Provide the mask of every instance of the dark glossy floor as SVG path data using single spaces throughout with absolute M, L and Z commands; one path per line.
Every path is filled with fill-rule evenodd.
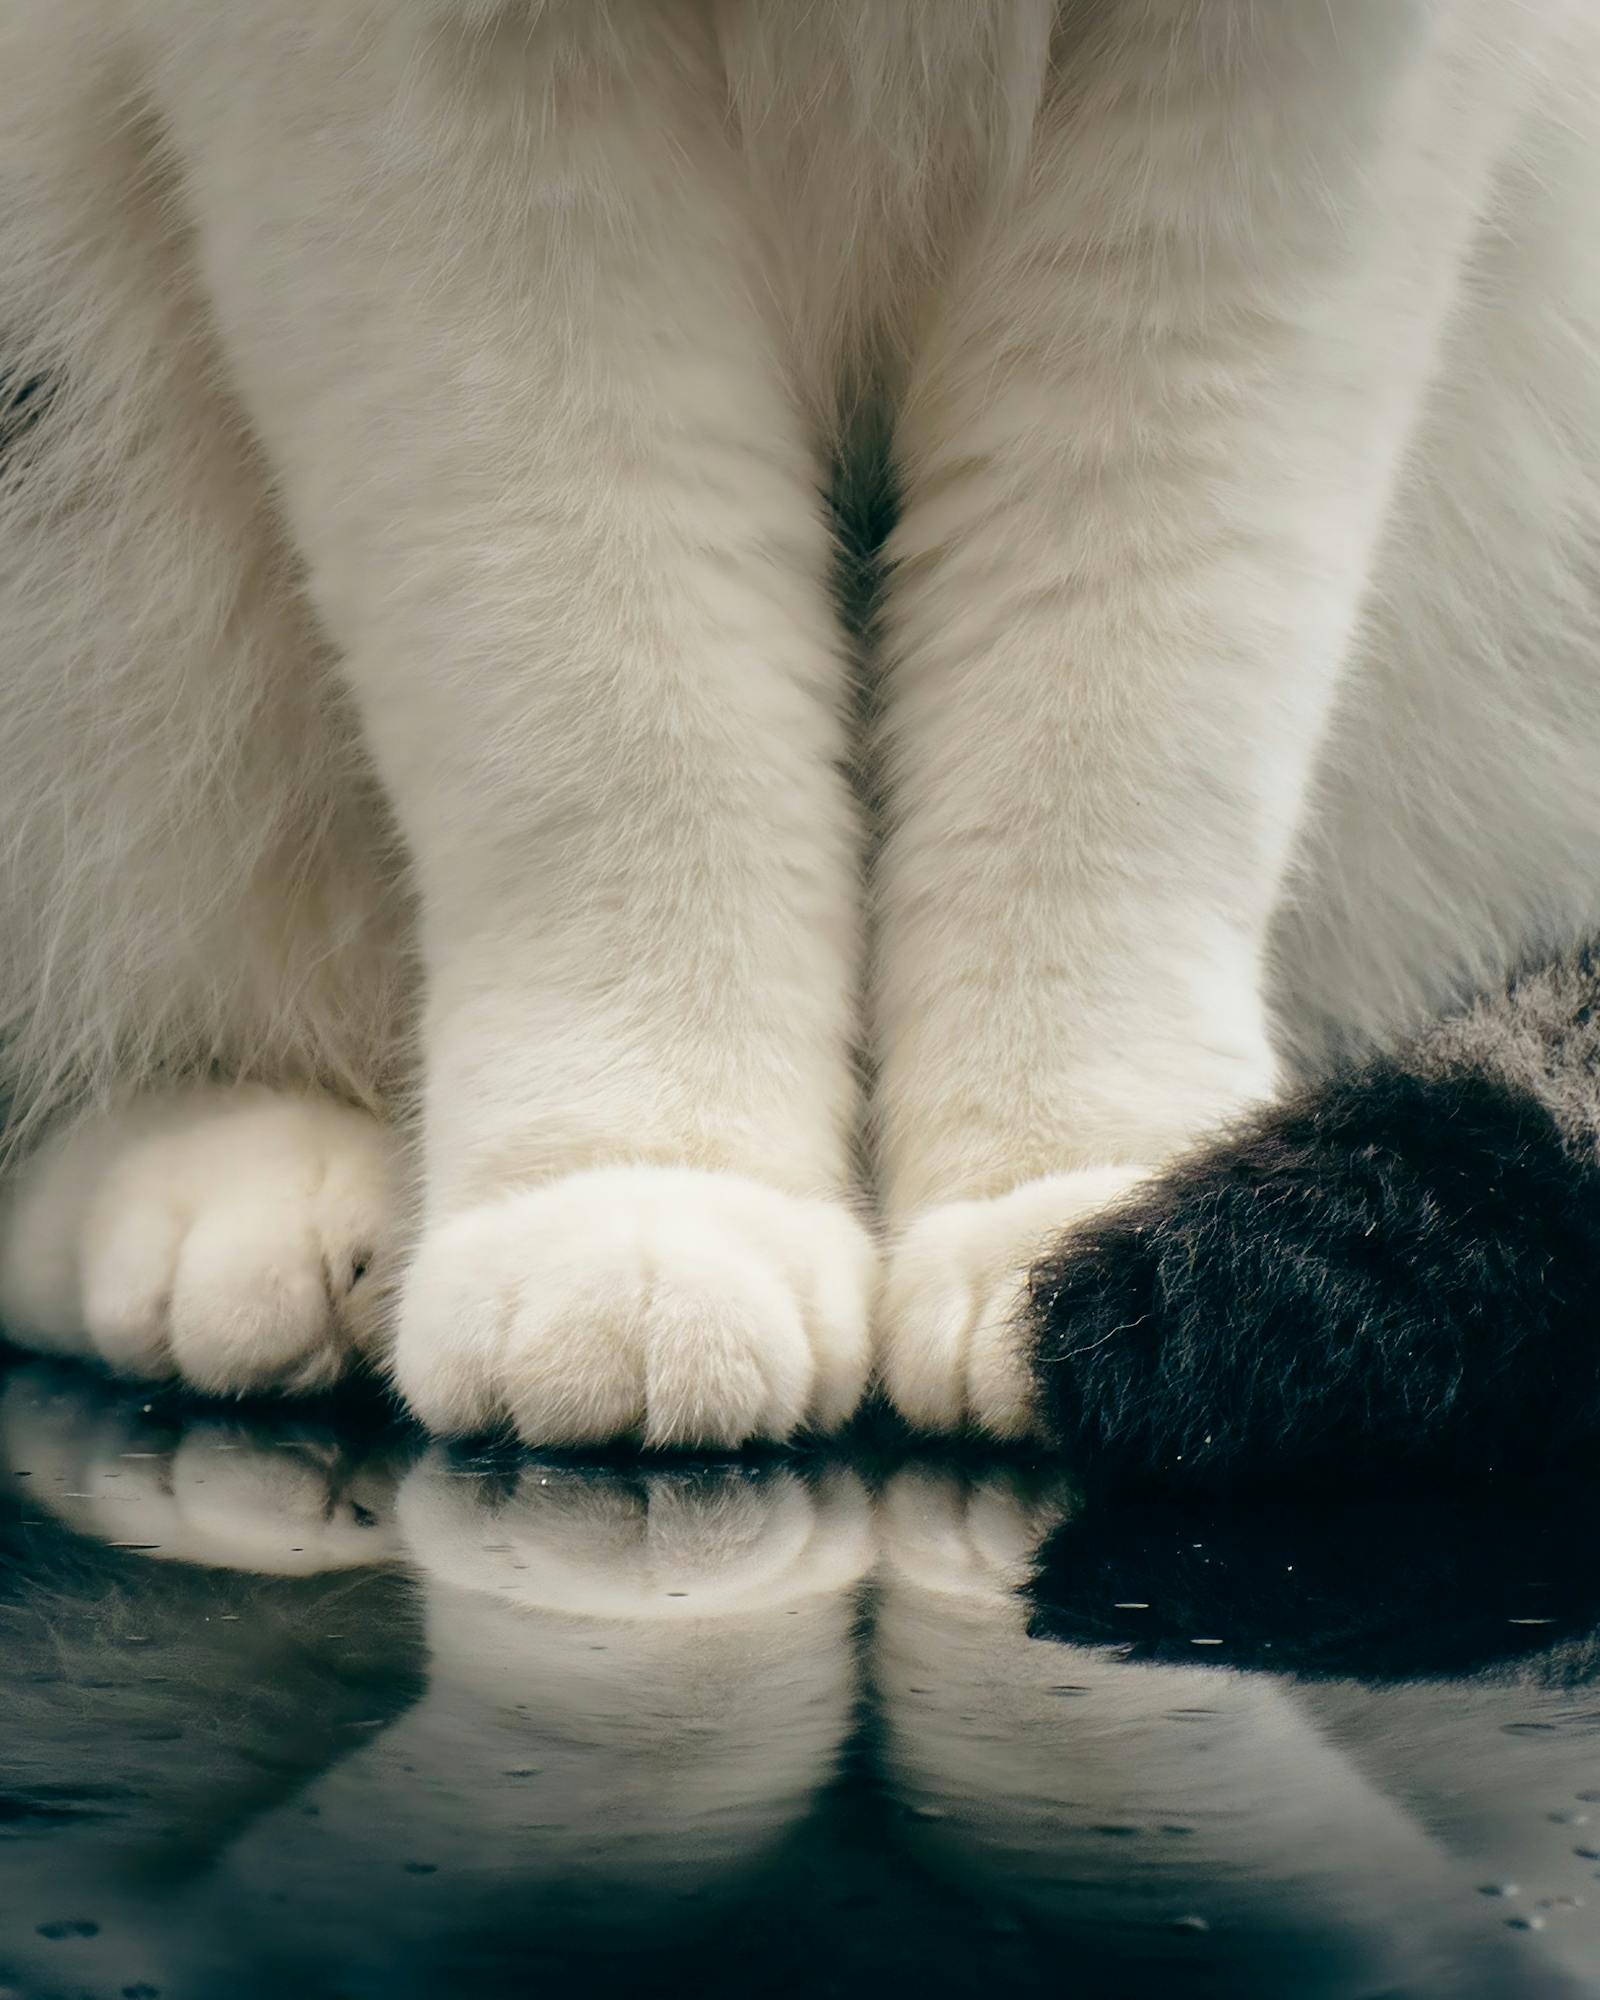
M 353 1413 L 336 1420 L 195 1411 L 30 1363 L 0 1377 L 0 1790 L 0 1994 L 151 2000 L 649 1993 L 843 1995 L 1546 1996 L 1600 1993 L 1600 1573 L 1594 1496 L 1201 1512 L 1080 1502 L 1063 1481 L 1027 1468 L 897 1456 L 649 1469 L 461 1459 Z

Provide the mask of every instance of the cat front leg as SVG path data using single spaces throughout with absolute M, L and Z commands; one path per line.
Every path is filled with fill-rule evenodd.
M 1310 773 L 1359 616 L 1370 562 L 1494 165 L 1540 55 L 1545 9 L 1510 33 L 1476 5 L 1246 6 L 1110 7 L 1076 43 L 1066 31 L 1029 162 L 968 247 L 925 341 L 896 440 L 905 511 L 891 546 L 886 750 L 894 813 L 879 876 L 881 952 L 875 980 L 883 1176 L 897 1239 L 884 1296 L 882 1369 L 894 1400 L 918 1424 L 1018 1434 L 1032 1421 L 1022 1310 L 1027 1269 L 1059 1230 L 1276 1086 L 1262 991 L 1263 938 L 1304 820 Z
M 709 35 L 673 10 L 641 10 L 626 38 L 583 9 L 423 34 L 409 15 L 332 9 L 308 21 L 279 10 L 192 25 L 169 62 L 264 79 L 243 105 L 194 78 L 169 94 L 209 285 L 242 393 L 277 471 L 312 594 L 336 641 L 412 860 L 423 980 L 420 1235 L 399 1304 L 394 1376 L 418 1415 L 442 1432 L 508 1426 L 529 1442 L 731 1445 L 845 1417 L 864 1383 L 870 1243 L 847 1205 L 858 860 L 841 755 L 842 664 L 831 615 L 815 468 L 783 376 L 756 236 L 736 180 Z

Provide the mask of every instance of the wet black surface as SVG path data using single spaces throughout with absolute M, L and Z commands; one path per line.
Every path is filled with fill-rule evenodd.
M 120 2000 L 651 1992 L 1291 1996 L 1549 1996 L 1600 1993 L 1600 1597 L 1593 1493 L 1201 1509 L 1086 1501 L 1042 1470 L 892 1453 L 651 1469 L 463 1458 L 350 1413 L 338 1419 L 186 1409 L 30 1363 L 0 1379 L 0 1994 Z

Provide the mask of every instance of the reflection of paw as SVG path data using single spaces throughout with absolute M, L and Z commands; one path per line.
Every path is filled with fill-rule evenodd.
M 187 1422 L 151 1412 L 135 1392 L 116 1391 L 91 1377 L 42 1364 L 14 1370 L 0 1388 L 0 1452 L 9 1471 L 27 1474 L 29 1496 L 80 1533 L 161 1559 L 270 1574 L 306 1575 L 386 1561 L 396 1552 L 393 1522 L 394 1466 L 378 1451 L 358 1458 L 315 1426 L 247 1424 L 208 1414 Z
M 879 1507 L 879 1542 L 887 1571 L 927 1592 L 978 1599 L 1010 1599 L 1030 1576 L 1038 1551 L 1048 1535 L 1074 1512 L 1077 1497 L 1066 1480 L 1056 1477 L 1043 1481 L 1022 1471 L 998 1470 L 971 1482 L 946 1469 L 912 1465 L 892 1478 Z M 1016 1600 L 1019 1620 L 1024 1607 Z
M 67 1129 L 24 1165 L 0 1223 L 0 1318 L 20 1340 L 51 1352 L 92 1352 L 120 1372 L 142 1378 L 178 1377 L 208 1393 L 305 1392 L 328 1386 L 376 1335 L 375 1265 L 386 1249 L 390 1222 L 386 1133 L 370 1116 L 322 1097 L 286 1095 L 252 1087 L 206 1087 L 152 1097 Z
M 475 1434 L 508 1424 L 528 1443 L 571 1447 L 631 1436 L 655 1446 L 733 1447 L 753 1438 L 783 1438 L 807 1422 L 827 1430 L 845 1421 L 860 1397 L 867 1369 L 866 1304 L 873 1258 L 869 1239 L 846 1210 L 832 1202 L 799 1200 L 743 1178 L 685 1170 L 629 1167 L 578 1174 L 471 1209 L 425 1236 L 406 1286 L 395 1364 L 398 1385 L 422 1421 L 443 1434 Z
M 971 1426 L 999 1438 L 1025 1437 L 1036 1427 L 1030 1363 L 1021 1318 L 1029 1269 L 1056 1243 L 1065 1227 L 1116 1200 L 1144 1175 L 1140 1169 L 1109 1168 L 1052 1176 L 1029 1182 L 998 1199 L 948 1203 L 927 1211 L 910 1225 L 891 1253 L 881 1312 L 881 1371 L 888 1394 L 903 1417 L 919 1429 L 946 1432 Z
M 469 1718 L 477 1712 L 490 1761 L 463 1795 L 517 1821 L 518 1875 L 553 1870 L 564 1895 L 593 1896 L 593 1907 L 650 1910 L 646 1895 L 701 1898 L 743 1879 L 754 1855 L 796 1823 L 835 1773 L 859 1695 L 856 1585 L 872 1564 L 871 1510 L 863 1483 L 847 1469 L 807 1477 L 788 1465 L 679 1464 L 622 1470 L 528 1461 L 476 1472 L 446 1446 L 434 1446 L 402 1484 L 396 1518 L 418 1575 L 434 1694 L 446 1723 L 437 1731 L 453 1762 L 474 1756 Z M 505 1779 L 537 1772 L 533 1796 Z
M 510 1493 L 501 1481 L 464 1477 L 437 1446 L 403 1482 L 398 1507 L 400 1527 L 417 1564 L 447 1584 L 506 1599 L 527 1609 L 638 1621 L 680 1621 L 760 1611 L 846 1590 L 866 1571 L 872 1554 L 869 1502 L 859 1479 L 842 1469 L 808 1480 L 788 1468 L 702 1467 L 631 1474 L 527 1462 L 519 1470 Z

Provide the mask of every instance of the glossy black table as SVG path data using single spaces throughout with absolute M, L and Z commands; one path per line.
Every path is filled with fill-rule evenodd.
M 452 1453 L 390 1426 L 368 1405 L 307 1414 L 209 1409 L 116 1388 L 89 1373 L 22 1363 L 0 1380 L 0 1995 L 179 2000 L 642 1993 L 1134 1996 L 1560 1996 L 1600 1993 L 1600 1567 L 1590 1492 L 1228 1509 L 1085 1500 L 1058 1472 L 864 1440 L 850 1454 L 647 1467 Z

